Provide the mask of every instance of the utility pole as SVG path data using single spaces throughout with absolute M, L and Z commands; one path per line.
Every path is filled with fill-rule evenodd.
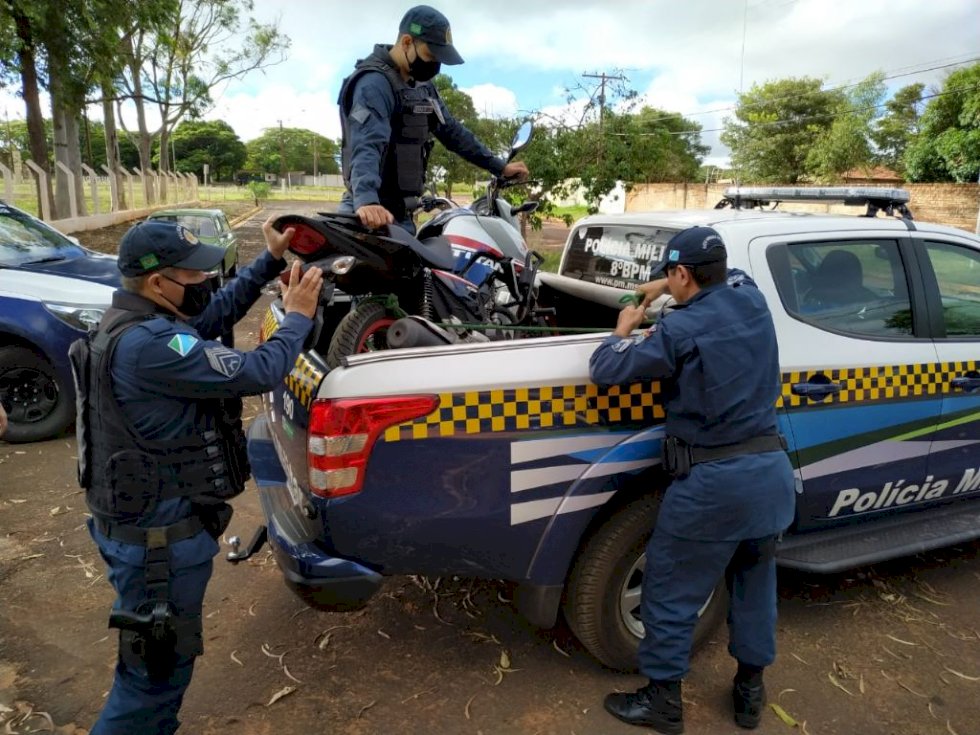
M 284 149 L 283 126 L 282 120 L 278 120 L 280 132 L 279 138 L 280 148 L 280 181 L 285 183 L 285 168 Z
M 318 166 L 317 149 L 317 136 L 315 132 L 313 134 L 313 165 L 314 185 L 317 185 Z
M 598 99 L 600 115 L 599 123 L 600 133 L 602 132 L 604 117 L 604 111 L 606 98 L 605 93 L 605 89 L 607 81 L 627 81 L 626 77 L 622 75 L 609 75 L 604 72 L 597 74 L 582 74 L 582 78 L 591 78 L 600 80 L 600 90 Z

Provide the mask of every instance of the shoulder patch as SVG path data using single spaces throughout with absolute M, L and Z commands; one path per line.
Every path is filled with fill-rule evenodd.
M 241 354 L 223 346 L 206 348 L 205 351 L 210 367 L 216 372 L 229 378 L 233 377 L 241 370 L 243 363 L 243 357 Z
M 167 344 L 168 347 L 182 357 L 186 356 L 193 348 L 199 340 L 194 336 L 187 334 L 175 334 Z

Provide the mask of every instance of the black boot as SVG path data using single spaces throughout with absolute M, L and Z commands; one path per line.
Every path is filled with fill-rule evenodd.
M 632 693 L 613 693 L 606 696 L 604 703 L 605 709 L 612 715 L 629 724 L 651 727 L 656 731 L 665 735 L 679 735 L 684 732 L 680 681 L 666 681 L 650 680 L 648 685 Z
M 763 668 L 739 663 L 739 668 L 733 682 L 732 696 L 735 722 L 740 728 L 752 729 L 758 727 L 765 704 L 766 694 L 763 682 Z

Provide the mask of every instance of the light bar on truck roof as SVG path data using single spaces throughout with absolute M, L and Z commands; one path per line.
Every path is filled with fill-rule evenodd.
M 867 216 L 873 216 L 880 210 L 889 215 L 898 214 L 908 219 L 913 218 L 907 206 L 911 198 L 909 193 L 902 188 L 863 187 L 730 187 L 725 190 L 723 199 L 716 205 L 716 209 L 731 207 L 736 209 L 760 207 L 781 202 L 841 203 L 850 206 L 867 206 Z

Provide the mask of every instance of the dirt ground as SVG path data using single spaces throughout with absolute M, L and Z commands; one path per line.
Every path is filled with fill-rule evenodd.
M 344 734 L 621 735 L 644 731 L 615 721 L 601 709 L 605 692 L 636 688 L 643 680 L 605 670 L 582 649 L 564 626 L 547 631 L 533 629 L 513 610 L 507 585 L 487 580 L 392 578 L 364 610 L 348 614 L 313 612 L 285 588 L 271 555 L 266 551 L 236 567 L 217 557 L 205 608 L 206 655 L 200 660 L 182 712 L 182 733 L 266 735 Z M 788 735 L 794 730 L 812 735 L 980 735 L 980 544 L 969 544 L 829 577 L 784 573 L 780 577 L 779 659 L 766 675 L 770 698 L 786 719 L 769 709 L 758 733 Z M 105 627 L 112 596 L 100 558 L 85 529 L 85 505 L 75 481 L 75 440 L 69 436 L 31 445 L 0 445 L 0 721 L 8 732 L 84 733 L 95 719 L 111 683 L 116 641 Z M 739 733 L 729 718 L 728 692 L 733 666 L 725 650 L 725 631 L 721 629 L 695 659 L 684 689 L 687 733 L 697 735 Z M 234 502 L 237 510 L 228 533 L 248 538 L 262 519 L 254 487 Z M 261 248 L 261 211 L 238 226 L 244 260 L 250 260 Z M 266 297 L 238 327 L 239 347 L 253 346 Z M 124 226 L 111 233 L 81 233 L 82 243 L 112 252 Z M 276 210 L 313 208 L 305 205 L 276 204 Z

